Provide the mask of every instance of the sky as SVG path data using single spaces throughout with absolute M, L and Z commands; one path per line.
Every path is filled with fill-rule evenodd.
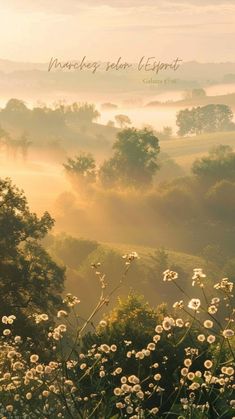
M 160 60 L 169 61 L 176 57 L 180 58 L 184 61 L 216 62 L 235 61 L 235 0 L 62 0 L 0 0 L 0 58 L 17 61 L 38 62 L 49 62 L 51 57 L 57 57 L 62 60 L 77 60 L 85 55 L 92 60 L 114 60 L 121 56 L 127 61 L 133 61 L 142 56 L 154 56 Z

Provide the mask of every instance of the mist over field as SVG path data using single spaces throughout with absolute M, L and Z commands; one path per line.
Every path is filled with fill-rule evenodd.
M 32 70 L 11 71 L 13 85 L 5 88 L 1 97 L 0 120 L 0 294 L 3 301 L 0 311 L 0 367 L 0 416 L 7 419 L 70 418 L 78 419 L 159 418 L 210 419 L 217 417 L 230 418 L 235 406 L 232 398 L 234 335 L 233 287 L 235 276 L 234 212 L 235 208 L 235 95 L 234 74 L 221 73 L 220 64 L 214 81 L 206 82 L 206 73 L 196 81 L 185 76 L 175 87 L 136 89 L 136 82 L 129 88 L 112 88 L 112 78 L 92 92 L 91 86 L 82 92 L 67 86 L 68 80 L 61 78 L 62 90 L 49 89 L 43 71 L 27 85 L 27 76 Z M 173 393 L 178 403 L 171 403 Z M 169 383 L 169 373 L 174 379 Z
M 235 419 L 235 296 L 235 222 L 235 0 L 39 0 L 0 0 L 0 419 Z
M 196 139 L 192 137 L 182 138 L 177 135 L 176 117 L 178 112 L 186 107 L 185 97 L 187 90 L 158 92 L 158 87 L 149 95 L 141 96 L 137 93 L 128 96 L 128 92 L 125 93 L 126 98 L 118 94 L 104 93 L 102 98 L 93 94 L 85 93 L 72 94 L 66 91 L 56 94 L 41 95 L 38 91 L 35 97 L 30 90 L 17 99 L 24 102 L 28 109 L 48 107 L 53 108 L 62 104 L 70 104 L 75 102 L 86 103 L 93 103 L 100 114 L 91 125 L 81 127 L 82 123 L 70 127 L 70 132 L 65 134 L 69 138 L 63 139 L 64 126 L 61 131 L 57 131 L 53 121 L 46 123 L 48 124 L 40 134 L 36 133 L 37 127 L 29 126 L 28 122 L 18 125 L 8 121 L 4 127 L 10 128 L 10 132 L 19 137 L 24 131 L 28 134 L 30 143 L 26 159 L 21 158 L 20 151 L 9 153 L 2 144 L 1 156 L 1 177 L 11 177 L 16 184 L 25 191 L 32 209 L 37 212 L 51 211 L 57 220 L 55 230 L 60 231 L 75 231 L 76 234 L 98 239 L 112 241 L 112 232 L 104 234 L 102 220 L 98 219 L 96 224 L 93 213 L 94 209 L 90 203 L 91 197 L 79 197 L 65 172 L 63 165 L 67 158 L 83 151 L 94 153 L 99 165 L 112 154 L 112 145 L 115 140 L 116 133 L 120 130 L 120 126 L 115 120 L 115 116 L 121 114 L 129 117 L 132 125 L 139 129 L 150 125 L 156 132 L 161 131 L 168 126 L 172 128 L 172 138 L 160 139 L 161 154 L 167 153 L 168 157 L 174 160 L 173 164 L 169 163 L 166 171 L 163 166 L 156 176 L 155 182 L 158 183 L 164 180 L 172 179 L 180 174 L 188 174 L 195 159 L 204 155 L 213 147 L 222 144 L 230 145 L 234 149 L 234 133 L 218 133 L 208 134 L 204 139 L 203 134 Z M 86 208 L 86 217 L 91 221 L 87 227 L 80 217 L 70 227 L 62 202 L 64 196 L 72 205 L 82 212 Z M 206 95 L 216 102 L 226 95 L 230 96 L 235 88 L 235 84 L 216 84 L 205 88 Z M 5 99 L 0 99 L 3 110 L 10 98 L 10 93 Z M 204 98 L 200 97 L 195 100 L 199 105 L 204 102 Z M 145 224 L 145 214 L 141 210 L 143 226 Z M 102 215 L 104 203 L 98 203 Z M 128 232 L 129 242 L 134 242 Z M 114 126 L 106 126 L 112 121 Z M 152 106 L 145 106 L 151 102 Z M 174 164 L 180 166 L 175 169 Z

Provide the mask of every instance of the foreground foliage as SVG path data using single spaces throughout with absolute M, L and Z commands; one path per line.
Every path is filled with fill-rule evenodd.
M 172 310 L 163 305 L 156 311 L 152 310 L 137 297 L 133 295 L 123 302 L 91 332 L 84 337 L 86 326 L 92 325 L 94 316 L 105 305 L 126 279 L 127 272 L 138 255 L 134 252 L 124 256 L 125 265 L 123 277 L 114 289 L 108 293 L 105 276 L 100 270 L 100 264 L 94 264 L 93 268 L 100 283 L 101 293 L 96 306 L 87 320 L 81 323 L 79 319 L 79 299 L 69 294 L 64 298 L 63 305 L 57 314 L 57 326 L 48 328 L 48 315 L 43 312 L 34 319 L 36 324 L 43 325 L 48 334 L 48 340 L 52 345 L 51 358 L 46 362 L 42 362 L 41 353 L 30 349 L 23 338 L 14 332 L 15 315 L 2 316 L 4 328 L 0 341 L 0 391 L 1 397 L 0 408 L 1 418 L 130 418 L 134 419 L 145 418 L 232 418 L 235 402 L 233 398 L 234 384 L 234 332 L 233 285 L 226 277 L 214 286 L 214 296 L 207 289 L 205 276 L 201 269 L 194 269 L 193 282 L 197 298 L 185 295 L 177 273 L 169 270 L 165 271 L 163 279 L 167 286 L 175 285 L 182 291 L 183 299 L 174 303 Z M 200 300 L 198 292 L 203 296 Z
M 45 336 L 45 331 L 39 326 L 35 327 L 35 319 L 42 310 L 46 312 L 50 323 L 53 325 L 53 318 L 62 303 L 61 293 L 63 289 L 64 279 L 64 269 L 60 268 L 51 258 L 41 245 L 41 241 L 52 227 L 55 222 L 47 212 L 40 218 L 29 210 L 28 204 L 23 192 L 14 186 L 8 178 L 4 180 L 0 179 L 0 294 L 1 298 L 0 313 L 0 317 L 5 316 L 13 315 L 17 318 L 14 323 L 14 329 L 16 333 L 21 333 L 24 338 L 28 337 L 34 340 L 36 345 L 42 344 Z M 3 325 L 0 323 L 0 334 L 3 330 Z

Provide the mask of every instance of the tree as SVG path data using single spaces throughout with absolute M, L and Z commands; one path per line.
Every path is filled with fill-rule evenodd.
M 193 100 L 195 98 L 201 98 L 206 97 L 206 91 L 202 88 L 196 88 L 192 90 L 192 96 Z
M 9 134 L 0 126 L 0 142 L 8 137 Z
M 5 146 L 7 142 L 8 138 L 9 140 L 9 135 L 0 125 L 0 146 L 3 146 L 1 145 Z
M 184 94 L 184 100 L 188 101 L 192 99 L 202 98 L 206 97 L 206 91 L 202 88 L 196 88 L 194 89 L 185 91 Z
M 114 125 L 114 121 L 110 120 L 109 120 L 106 125 L 107 125 L 107 127 L 113 128 L 115 124 Z
M 94 159 L 92 155 L 91 154 L 81 153 L 81 154 L 75 157 L 74 159 L 70 158 L 66 161 L 68 162 L 64 164 L 64 167 L 66 171 L 69 175 L 75 176 L 86 181 L 88 183 L 92 182 L 95 180 L 96 174 L 96 164 Z
M 128 127 L 126 126 L 131 125 L 131 121 L 129 117 L 125 115 L 120 114 L 115 116 L 115 120 L 120 127 L 123 128 Z
M 16 159 L 18 154 L 19 146 L 19 140 L 12 138 L 9 134 L 5 142 L 6 150 L 8 158 L 11 158 Z
M 10 112 L 23 112 L 27 111 L 27 108 L 24 102 L 24 101 L 18 99 L 12 98 L 7 103 L 5 107 L 5 111 Z
M 228 180 L 235 180 L 235 154 L 230 146 L 222 145 L 214 148 L 210 151 L 208 156 L 198 159 L 193 163 L 192 170 L 193 174 L 205 182 L 209 183 L 227 179 Z
M 28 156 L 28 151 L 29 147 L 32 143 L 29 139 L 27 132 L 24 132 L 18 141 L 18 144 L 20 148 L 23 159 L 24 160 L 26 160 Z
M 190 130 L 192 130 L 194 126 L 194 117 L 193 112 L 188 109 L 184 109 L 186 110 L 182 110 L 177 113 L 176 125 L 179 127 L 178 134 L 183 136 L 190 132 Z
M 1 116 L 1 122 L 3 125 L 3 127 L 14 127 L 14 132 L 16 129 L 16 127 L 22 129 L 27 125 L 27 127 L 30 122 L 32 111 L 28 109 L 24 101 L 13 98 L 7 102 L 6 106 L 2 109 L 0 114 Z
M 163 127 L 162 133 L 164 138 L 169 139 L 172 137 L 172 132 L 173 134 L 172 128 L 170 126 L 167 126 Z
M 61 111 L 64 113 L 66 122 L 71 123 L 81 123 L 90 124 L 97 119 L 100 115 L 100 113 L 95 109 L 95 105 L 93 104 L 83 103 L 85 104 L 79 104 L 75 102 L 71 105 L 65 106 L 60 107 Z
M 157 136 L 160 141 L 165 140 L 169 140 L 172 136 L 173 132 L 171 127 L 167 126 L 166 126 L 164 127 L 163 127 L 162 131 L 155 131 L 155 135 Z
M 168 182 L 179 177 L 183 177 L 185 173 L 182 167 L 166 153 L 161 151 L 160 155 L 159 156 L 159 161 L 160 169 L 158 173 L 158 182 L 166 181 Z
M 233 117 L 233 113 L 229 106 L 221 104 L 216 105 L 210 104 L 203 107 L 192 108 L 191 110 L 187 109 L 179 111 L 177 115 L 176 123 L 179 128 L 178 133 L 179 135 L 194 134 L 199 134 L 207 132 L 214 132 L 230 130 L 234 129 L 234 125 L 232 121 Z
M 235 183 L 228 180 L 220 180 L 211 186 L 206 195 L 206 203 L 210 210 L 211 215 L 215 216 L 221 220 L 225 223 L 233 223 L 234 218 L 235 204 Z
M 53 325 L 54 317 L 62 302 L 61 293 L 63 289 L 64 279 L 64 269 L 60 268 L 51 258 L 41 245 L 40 241 L 52 227 L 54 222 L 47 212 L 39 219 L 35 214 L 30 212 L 26 199 L 23 193 L 14 186 L 9 179 L 4 180 L 0 179 L 0 186 L 0 293 L 1 299 L 0 314 L 0 318 L 5 315 L 15 315 L 14 331 L 23 337 L 29 336 L 37 345 L 41 345 L 44 334 L 43 329 L 37 328 L 37 332 L 34 331 L 36 326 L 34 315 L 43 314 L 48 315 L 48 323 Z M 1 324 L 0 329 L 2 330 L 5 325 Z
M 113 144 L 114 154 L 112 158 L 104 162 L 104 163 L 100 170 L 100 178 L 103 184 L 107 186 L 122 185 L 120 186 L 145 187 L 151 185 L 154 175 L 158 168 L 157 158 L 160 151 L 157 137 L 154 135 L 153 131 L 148 129 L 138 130 L 134 128 L 128 128 L 118 133 L 116 142 Z

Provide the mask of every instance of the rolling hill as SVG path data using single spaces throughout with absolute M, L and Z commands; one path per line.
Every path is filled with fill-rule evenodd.
M 200 134 L 202 135 L 187 137 L 176 137 L 170 140 L 165 140 L 160 142 L 160 146 L 162 151 L 166 153 L 173 159 L 181 166 L 186 170 L 189 170 L 191 166 L 195 159 L 207 154 L 210 149 L 219 145 L 228 145 L 235 149 L 235 132 L 215 132 L 217 133 Z

